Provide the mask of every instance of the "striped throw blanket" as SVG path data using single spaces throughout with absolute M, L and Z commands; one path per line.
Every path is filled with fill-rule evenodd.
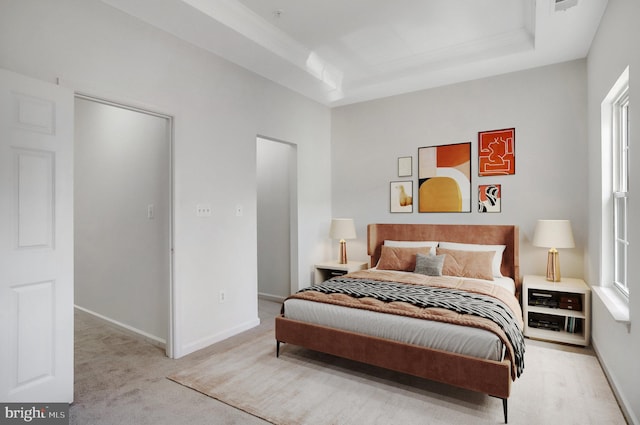
M 337 277 L 325 282 L 303 289 L 298 292 L 314 291 L 329 294 L 344 294 L 356 298 L 370 297 L 386 303 L 393 302 L 404 302 L 422 308 L 443 308 L 461 314 L 469 314 L 490 320 L 497 324 L 504 332 L 509 342 L 513 346 L 514 357 L 513 361 L 516 369 L 516 376 L 520 376 L 524 368 L 524 358 L 525 346 L 524 337 L 511 309 L 498 299 L 491 296 L 457 289 L 416 285 L 410 285 L 401 283 L 348 277 Z

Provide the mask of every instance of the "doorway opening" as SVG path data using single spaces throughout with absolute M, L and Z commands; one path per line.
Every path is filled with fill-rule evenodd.
M 257 172 L 257 221 L 258 297 L 265 299 L 281 302 L 298 288 L 297 201 L 297 145 L 259 136 L 256 142 Z
M 174 327 L 173 319 L 172 238 L 172 147 L 173 119 L 169 116 L 85 95 L 75 94 L 74 223 L 75 290 L 74 297 L 76 307 L 143 336 L 152 342 L 164 347 L 167 356 L 172 359 Z

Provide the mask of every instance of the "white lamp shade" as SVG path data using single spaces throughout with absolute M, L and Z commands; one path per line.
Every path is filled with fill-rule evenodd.
M 334 239 L 352 239 L 356 238 L 356 232 L 354 222 L 354 220 L 349 218 L 338 218 L 336 219 L 332 219 L 330 230 L 330 237 Z
M 532 243 L 534 246 L 550 248 L 574 248 L 575 244 L 572 232 L 570 220 L 538 220 L 536 226 Z

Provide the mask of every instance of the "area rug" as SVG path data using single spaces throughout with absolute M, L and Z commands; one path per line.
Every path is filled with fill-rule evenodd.
M 326 355 L 286 344 L 281 346 L 280 358 L 275 357 L 275 340 L 271 331 L 249 342 L 215 354 L 202 363 L 169 376 L 171 380 L 274 424 L 283 425 L 311 424 L 315 425 L 344 424 L 494 424 L 503 422 L 501 400 L 485 395 Z M 513 385 L 509 405 L 509 424 L 546 424 L 551 423 L 574 424 L 594 423 L 603 424 L 626 424 L 596 358 L 592 355 L 528 344 L 526 353 L 524 374 Z

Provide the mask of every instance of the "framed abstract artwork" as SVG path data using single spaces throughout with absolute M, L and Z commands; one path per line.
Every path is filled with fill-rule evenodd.
M 515 174 L 515 128 L 507 129 L 478 132 L 478 170 L 479 176 L 490 176 Z
M 413 181 L 392 181 L 390 184 L 390 212 L 395 213 L 413 213 Z
M 482 213 L 497 212 L 501 212 L 501 184 L 488 184 L 486 185 L 478 185 L 478 212 Z
M 398 158 L 398 177 L 408 177 L 412 176 L 412 157 L 410 156 L 408 157 L 402 157 Z
M 418 148 L 418 212 L 471 212 L 471 142 Z

